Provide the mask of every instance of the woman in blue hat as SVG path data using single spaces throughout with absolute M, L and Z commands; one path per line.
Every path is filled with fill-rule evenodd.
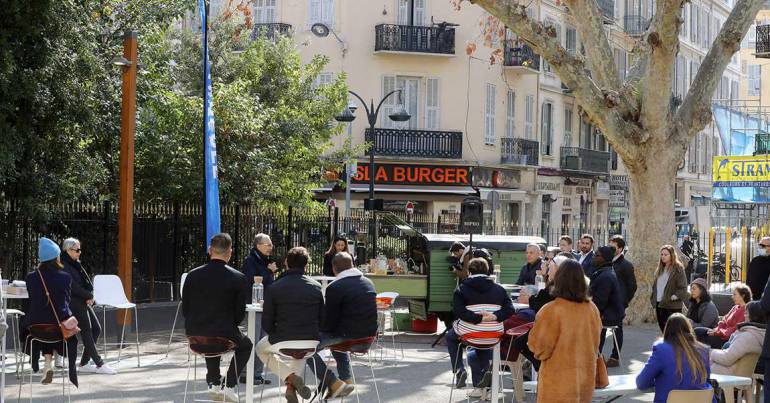
M 28 273 L 25 279 L 29 296 L 21 337 L 25 347 L 25 351 L 32 357 L 32 370 L 38 372 L 38 359 L 41 351 L 44 357 L 44 365 L 41 383 L 45 385 L 52 382 L 54 373 L 53 366 L 53 351 L 68 358 L 69 364 L 69 378 L 74 385 L 78 386 L 76 365 L 77 351 L 77 337 L 73 336 L 59 343 L 35 343 L 33 351 L 27 343 L 27 336 L 51 340 L 64 339 L 58 323 L 66 321 L 73 322 L 74 318 L 69 306 L 71 287 L 71 278 L 65 271 L 61 270 L 63 266 L 60 260 L 60 249 L 57 244 L 48 238 L 43 237 L 39 239 L 38 252 L 39 266 L 32 272 Z

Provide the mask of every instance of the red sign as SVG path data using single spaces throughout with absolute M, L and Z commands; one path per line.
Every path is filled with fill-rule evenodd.
M 414 210 L 414 204 L 410 201 L 408 202 L 407 202 L 405 207 L 408 214 L 413 214 Z
M 469 167 L 461 166 L 447 166 L 425 165 L 401 164 L 377 164 L 376 168 L 375 183 L 384 184 L 420 185 L 439 186 L 459 186 L 471 184 L 471 173 Z M 369 172 L 369 166 L 358 164 L 356 175 L 352 179 L 354 183 L 368 183 L 370 179 Z

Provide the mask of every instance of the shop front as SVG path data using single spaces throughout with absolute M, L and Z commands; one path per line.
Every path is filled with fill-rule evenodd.
M 618 234 L 623 233 L 624 227 L 628 221 L 628 175 L 611 175 L 609 183 L 609 218 L 610 232 Z
M 473 185 L 477 189 L 484 204 L 485 228 L 485 233 L 508 234 L 519 234 L 523 228 L 526 218 L 525 213 L 528 200 L 528 190 L 532 189 L 534 181 L 534 171 L 526 170 L 505 169 L 492 167 L 474 167 L 473 176 Z

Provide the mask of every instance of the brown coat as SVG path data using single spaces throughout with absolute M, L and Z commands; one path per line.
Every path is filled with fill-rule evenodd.
M 680 266 L 674 266 L 671 270 L 668 280 L 664 289 L 663 297 L 660 303 L 661 308 L 673 310 L 683 310 L 683 302 L 689 300 L 690 295 L 688 291 L 688 285 L 684 269 Z M 652 286 L 650 301 L 654 309 L 658 307 L 657 296 L 657 281 L 658 277 L 655 277 Z M 677 300 L 671 300 L 672 295 L 676 295 Z
M 529 336 L 528 345 L 535 357 L 541 361 L 538 383 L 537 403 L 576 403 L 591 402 L 595 385 L 596 364 L 600 335 L 602 327 L 599 311 L 592 302 L 578 303 L 559 298 L 555 300 L 543 306 L 537 314 L 534 326 Z

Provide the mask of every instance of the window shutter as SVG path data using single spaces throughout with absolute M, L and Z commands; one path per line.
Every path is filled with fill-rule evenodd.
M 533 127 L 534 105 L 534 95 L 527 95 L 525 99 L 525 139 L 533 139 Z
M 506 137 L 511 138 L 515 138 L 515 92 L 509 89 L 507 92 L 506 101 Z
M 425 121 L 425 129 L 432 130 L 439 130 L 439 78 L 428 78 L 426 84 L 426 98 Z
M 485 144 L 491 145 L 495 145 L 495 93 L 496 89 L 494 85 L 487 83 L 486 86 L 486 94 L 485 117 Z
M 309 24 L 311 27 L 314 23 L 321 22 L 321 0 L 309 0 Z
M 425 26 L 425 13 L 426 9 L 425 4 L 426 0 L 414 0 L 414 25 L 421 26 Z
M 408 25 L 409 9 L 408 10 L 409 0 L 397 0 L 397 5 L 398 9 L 397 14 L 397 25 Z
M 322 10 L 322 21 L 330 27 L 334 27 L 334 0 L 322 0 L 323 7 Z
M 381 111 L 381 126 L 384 128 L 395 128 L 394 123 L 388 116 L 394 113 L 396 102 L 398 97 L 394 94 L 383 102 L 383 105 Z M 396 85 L 395 82 L 396 80 L 395 76 L 383 76 L 382 81 L 382 97 L 394 90 Z

